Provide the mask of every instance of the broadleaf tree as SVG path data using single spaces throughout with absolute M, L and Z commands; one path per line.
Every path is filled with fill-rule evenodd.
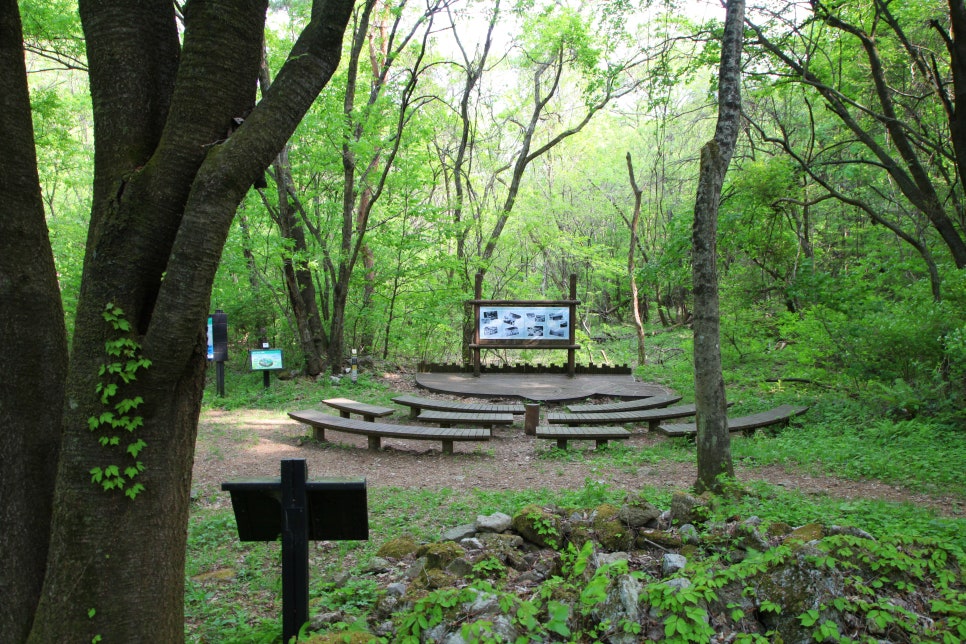
M 721 491 L 724 478 L 734 478 L 727 415 L 727 407 L 721 361 L 718 280 L 716 265 L 717 243 L 717 216 L 723 181 L 734 152 L 741 121 L 741 54 L 743 42 L 744 0 L 728 0 L 721 49 L 718 101 L 718 114 L 714 137 L 702 148 L 693 229 L 694 357 L 696 422 L 697 426 L 697 472 L 696 491 Z
M 17 2 L 4 0 L 0 5 L 4 114 L 0 126 L 4 142 L 18 141 L 4 156 L 0 220 L 15 233 L 0 235 L 0 307 L 5 352 L 22 361 L 15 384 L 0 391 L 0 408 L 4 421 L 3 484 L 12 462 L 37 458 L 37 424 L 43 425 L 43 468 L 3 487 L 0 584 L 7 605 L 22 587 L 29 590 L 11 611 L 4 607 L 2 638 L 33 642 L 176 642 L 184 639 L 184 561 L 192 462 L 205 375 L 205 322 L 212 283 L 237 205 L 279 152 L 338 65 L 352 0 L 320 0 L 269 91 L 255 104 L 268 0 L 191 0 L 178 18 L 174 2 L 80 1 L 94 121 L 93 199 L 81 286 L 68 363 L 57 284 L 44 227 L 33 148 L 22 136 L 29 112 Z M 18 549 L 7 518 L 20 498 L 37 499 L 32 548 Z M 47 310 L 26 322 L 28 300 L 45 303 Z M 50 537 L 44 566 L 37 559 L 38 545 Z M 27 232 L 33 256 L 11 265 L 23 252 Z M 51 370 L 47 385 L 36 385 Z M 56 458 L 56 475 L 47 474 Z

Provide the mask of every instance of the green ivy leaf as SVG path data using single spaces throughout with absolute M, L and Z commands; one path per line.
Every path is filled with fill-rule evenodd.
M 140 452 L 147 444 L 142 439 L 138 439 L 138 441 L 129 444 L 126 451 L 134 458 L 136 458 Z
M 132 399 L 128 398 L 122 400 L 115 405 L 115 410 L 122 414 L 124 414 L 136 408 L 144 402 L 142 396 L 137 396 Z

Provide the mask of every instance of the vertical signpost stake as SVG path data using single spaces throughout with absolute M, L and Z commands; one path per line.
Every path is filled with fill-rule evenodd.
M 307 468 L 305 459 L 283 459 L 281 463 L 282 522 L 282 550 L 283 642 L 289 642 L 292 637 L 296 637 L 301 626 L 308 621 L 308 530 L 306 488 Z

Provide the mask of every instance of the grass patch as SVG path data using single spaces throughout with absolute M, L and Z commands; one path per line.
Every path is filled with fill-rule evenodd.
M 855 406 L 839 405 L 833 400 L 823 400 L 809 411 L 806 417 L 774 435 L 760 433 L 751 439 L 733 441 L 732 454 L 747 465 L 792 465 L 808 472 L 827 474 L 850 479 L 876 479 L 892 485 L 901 485 L 916 491 L 966 496 L 966 483 L 961 474 L 966 468 L 966 444 L 961 431 L 930 418 L 895 420 L 884 417 L 873 417 Z

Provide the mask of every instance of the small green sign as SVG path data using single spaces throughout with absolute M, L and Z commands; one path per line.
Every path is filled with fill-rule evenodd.
M 259 371 L 270 370 L 277 370 L 283 368 L 282 349 L 257 349 L 255 350 L 250 350 L 250 359 L 251 369 Z

